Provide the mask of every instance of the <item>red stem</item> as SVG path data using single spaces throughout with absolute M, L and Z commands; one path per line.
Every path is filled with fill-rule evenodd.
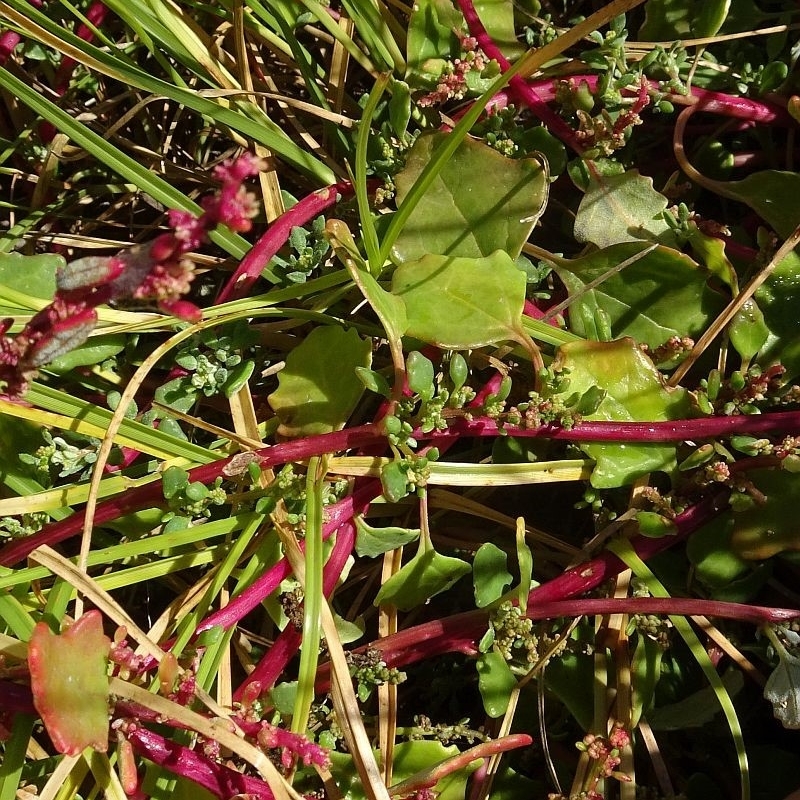
M 285 244 L 291 233 L 292 228 L 304 226 L 341 199 L 354 193 L 354 189 L 350 181 L 343 181 L 309 194 L 271 223 L 268 229 L 250 250 L 221 290 L 215 302 L 217 304 L 244 297 L 270 261 Z
M 513 95 L 539 118 L 549 130 L 577 153 L 581 154 L 584 149 L 578 141 L 574 130 L 550 108 L 537 92 L 535 88 L 520 76 L 516 75 L 508 83 Z M 511 65 L 486 30 L 471 0 L 457 0 L 470 32 L 486 55 L 490 58 L 496 60 L 503 72 L 509 71 Z
M 800 430 L 800 411 L 726 417 L 709 417 L 685 420 L 652 422 L 584 422 L 571 429 L 564 429 L 549 425 L 531 429 L 521 429 L 506 425 L 504 432 L 512 436 L 548 438 L 576 442 L 675 442 L 743 434 L 760 435 L 786 433 Z M 331 433 L 308 437 L 263 448 L 255 452 L 264 468 L 306 459 L 312 456 L 363 447 L 383 441 L 384 435 L 381 426 L 369 424 Z M 0 566 L 10 566 L 24 559 L 37 547 L 43 544 L 54 545 L 82 532 L 84 514 L 78 513 L 64 520 L 49 524 L 36 534 L 8 544 L 0 550 Z M 99 525 L 145 508 L 161 506 L 164 501 L 160 482 L 156 481 L 100 503 L 96 508 L 95 524 Z M 444 444 L 460 437 L 491 437 L 499 435 L 497 423 L 489 419 L 453 420 L 448 431 L 429 434 L 415 433 L 417 439 Z M 234 456 L 193 468 L 189 473 L 189 480 L 208 484 L 224 474 L 224 470 Z
M 233 697 L 234 701 L 239 701 L 246 687 L 255 682 L 260 683 L 261 693 L 265 692 L 273 686 L 301 645 L 303 632 L 289 622 L 265 655 L 253 670 L 234 692 Z M 323 571 L 323 592 L 326 597 L 330 597 L 341 575 L 355 543 L 355 525 L 351 522 L 347 522 L 337 530 L 336 542 Z
M 124 733 L 136 753 L 154 763 L 167 769 L 174 774 L 183 776 L 203 787 L 222 800 L 241 795 L 256 797 L 262 800 L 273 800 L 274 795 L 268 784 L 260 779 L 244 775 L 235 770 L 217 763 L 209 758 L 196 751 L 172 741 L 140 725 L 130 724 Z

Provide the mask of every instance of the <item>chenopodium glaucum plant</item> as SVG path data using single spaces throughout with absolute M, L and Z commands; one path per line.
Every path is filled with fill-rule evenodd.
M 23 395 L 38 368 L 80 345 L 89 337 L 97 322 L 97 306 L 125 297 L 140 301 L 155 302 L 160 310 L 191 322 L 198 322 L 203 314 L 196 305 L 182 298 L 189 292 L 194 275 L 192 261 L 184 256 L 205 242 L 209 231 L 222 224 L 239 233 L 250 231 L 253 217 L 258 213 L 258 200 L 243 186 L 243 181 L 261 171 L 261 160 L 254 156 L 245 154 L 236 160 L 226 162 L 215 169 L 214 176 L 221 182 L 221 189 L 201 202 L 203 213 L 197 217 L 183 210 L 171 210 L 168 215 L 171 231 L 160 235 L 152 242 L 134 247 L 109 257 L 93 256 L 76 260 L 58 269 L 56 276 L 56 293 L 51 303 L 32 317 L 22 330 L 13 337 L 7 334 L 13 323 L 12 319 L 0 320 L 0 395 L 17 398 Z

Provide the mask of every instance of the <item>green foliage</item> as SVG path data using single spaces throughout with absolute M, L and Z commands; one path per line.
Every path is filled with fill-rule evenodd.
M 422 196 L 394 244 L 391 257 L 399 264 L 416 261 L 429 254 L 476 258 L 504 250 L 513 260 L 519 256 L 522 246 L 545 207 L 547 196 L 547 172 L 537 159 L 508 159 L 481 142 L 465 138 Z M 402 203 L 436 148 L 445 140 L 447 134 L 435 133 L 418 138 L 407 159 L 406 167 L 396 177 L 398 203 Z
M 425 342 L 449 349 L 461 350 L 509 340 L 518 340 L 524 336 L 521 332 L 521 318 L 526 286 L 525 275 L 505 252 L 499 250 L 485 258 L 466 258 L 430 255 L 413 262 L 406 262 L 395 271 L 392 283 L 392 293 L 404 302 L 407 315 L 407 333 Z
M 592 419 L 653 421 L 685 418 L 689 413 L 690 407 L 688 393 L 683 389 L 666 389 L 661 375 L 632 339 L 626 338 L 611 342 L 580 342 L 562 346 L 559 351 L 557 365 L 560 370 L 569 370 L 569 392 L 583 392 L 595 385 L 606 390 L 607 394 L 595 412 L 586 417 Z M 654 471 L 671 472 L 676 466 L 675 446 L 655 444 L 584 444 L 580 446 L 588 456 L 597 460 L 591 479 L 592 487 L 608 488 L 629 484 L 641 475 Z
M 642 176 L 636 169 L 619 174 L 603 175 L 592 169 L 588 187 L 578 209 L 574 229 L 575 238 L 580 242 L 590 242 L 600 249 L 627 242 L 646 240 L 672 246 L 675 242 L 674 232 L 663 216 L 668 204 L 667 198 L 654 189 L 652 179 Z
M 655 349 L 673 336 L 697 338 L 724 307 L 724 299 L 708 287 L 706 274 L 691 258 L 669 247 L 659 246 L 654 249 L 640 243 L 624 243 L 612 245 L 573 260 L 560 259 L 554 262 L 554 268 L 570 294 L 576 298 L 570 305 L 570 328 L 577 334 L 588 339 L 599 339 L 597 312 L 604 314 L 610 326 L 613 338 L 628 336 Z M 588 286 L 622 264 L 628 264 L 624 268 L 605 277 L 599 285 L 586 291 Z
M 269 396 L 270 405 L 280 420 L 280 433 L 291 437 L 323 433 L 339 429 L 344 426 L 365 389 L 355 373 L 357 367 L 369 368 L 371 364 L 371 343 L 361 338 L 356 331 L 333 326 L 316 328 L 287 356 L 286 365 L 279 375 L 279 388 Z
M 374 605 L 388 604 L 396 606 L 400 611 L 406 611 L 423 604 L 431 598 L 445 591 L 471 570 L 470 564 L 460 559 L 446 556 L 439 553 L 428 543 L 423 540 L 415 556 L 387 581 L 382 586 L 375 597 Z

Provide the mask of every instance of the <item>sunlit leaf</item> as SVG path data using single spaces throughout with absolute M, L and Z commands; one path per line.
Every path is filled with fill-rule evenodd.
M 407 262 L 394 271 L 392 292 L 404 301 L 408 319 L 407 333 L 421 340 L 448 349 L 466 349 L 508 340 L 518 340 L 520 336 L 521 316 L 525 298 L 526 278 L 506 252 L 498 251 L 485 258 L 458 258 L 432 254 L 413 262 Z
M 106 668 L 111 642 L 103 633 L 101 613 L 89 610 L 61 635 L 54 634 L 44 622 L 37 623 L 30 640 L 28 659 L 34 703 L 57 750 L 65 755 L 79 755 L 87 746 L 105 752 L 108 744 L 109 717 L 108 712 L 108 691 L 109 683 Z
M 473 563 L 473 579 L 475 600 L 478 608 L 484 608 L 502 596 L 504 590 L 511 582 L 512 576 L 507 569 L 507 554 L 491 542 L 485 542 L 476 552 Z
M 356 517 L 356 524 L 357 533 L 355 549 L 359 556 L 374 558 L 384 553 L 401 547 L 419 538 L 420 530 L 396 527 L 376 528 L 367 524 L 361 517 Z
M 285 368 L 279 373 L 279 387 L 268 398 L 271 406 L 281 421 L 279 432 L 285 436 L 315 435 L 343 428 L 365 389 L 355 372 L 357 366 L 369 368 L 371 364 L 371 342 L 362 339 L 355 330 L 322 326 L 316 328 L 287 356 Z
M 423 604 L 432 597 L 447 590 L 472 569 L 468 563 L 460 559 L 444 556 L 432 549 L 426 549 L 417 554 L 382 586 L 374 601 L 374 605 L 389 604 L 395 605 L 399 610 L 406 611 Z
M 558 368 L 569 370 L 569 393 L 585 391 L 595 385 L 608 392 L 597 411 L 587 419 L 629 421 L 652 421 L 687 418 L 691 409 L 688 393 L 682 388 L 670 389 L 665 386 L 661 375 L 632 339 L 625 338 L 611 342 L 576 342 L 561 346 L 556 364 Z M 591 477 L 591 484 L 598 488 L 610 488 L 627 484 L 650 471 L 672 471 L 676 465 L 674 445 L 636 443 L 632 444 L 582 444 L 582 449 L 597 462 Z
M 654 189 L 652 178 L 641 176 L 637 170 L 630 170 L 621 174 L 604 176 L 593 174 L 586 192 L 579 206 L 574 227 L 575 238 L 581 242 L 590 242 L 601 249 L 625 242 L 646 240 L 668 245 L 675 245 L 674 233 L 662 215 L 668 204 L 666 197 Z
M 724 307 L 725 299 L 707 286 L 708 274 L 689 257 L 672 248 L 660 246 L 646 253 L 647 246 L 638 242 L 614 245 L 573 260 L 555 259 L 555 269 L 570 294 L 578 297 L 569 307 L 568 317 L 571 330 L 580 336 L 597 339 L 598 333 L 594 319 L 597 309 L 602 309 L 608 316 L 614 337 L 629 336 L 654 348 L 662 344 L 673 336 L 697 338 Z M 604 280 L 595 288 L 585 292 L 585 286 L 623 262 L 635 258 L 640 254 L 639 258 Z
M 546 170 L 537 159 L 509 159 L 481 141 L 466 139 L 460 143 L 453 157 L 446 163 L 411 214 L 392 248 L 392 258 L 400 264 L 431 254 L 476 258 L 489 255 L 498 249 L 505 250 L 513 259 L 517 258 L 536 221 L 544 210 L 548 187 Z M 396 177 L 397 200 L 400 205 L 431 158 L 432 152 L 449 134 L 436 133 L 418 138 L 412 150 L 405 167 Z

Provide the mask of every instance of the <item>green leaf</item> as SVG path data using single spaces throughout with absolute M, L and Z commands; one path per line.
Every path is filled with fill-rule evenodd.
M 177 496 L 186 490 L 189 484 L 188 473 L 182 468 L 175 466 L 170 466 L 164 472 L 162 478 L 162 490 L 165 499 L 171 499 Z
M 505 714 L 512 693 L 517 685 L 517 681 L 508 664 L 502 654 L 494 649 L 481 655 L 475 663 L 479 678 L 479 688 L 485 711 L 489 717 L 495 719 Z
M 709 587 L 721 586 L 734 579 L 749 568 L 747 562 L 730 551 L 732 525 L 729 513 L 725 514 L 698 530 L 687 542 L 687 555 L 694 568 L 696 578 Z
M 230 399 L 245 386 L 255 370 L 255 362 L 252 360 L 247 360 L 242 362 L 231 370 L 222 387 L 223 393 L 226 398 Z
M 649 0 L 645 6 L 645 21 L 638 33 L 641 38 L 649 41 L 660 41 L 687 38 L 700 38 L 714 36 L 726 21 L 731 5 L 730 0 L 709 0 L 709 2 L 695 3 L 688 0 Z M 749 27 L 757 27 L 754 20 L 751 26 L 747 25 L 743 28 L 736 28 L 745 30 Z
M 111 642 L 103 633 L 102 618 L 99 611 L 88 611 L 61 635 L 54 634 L 44 622 L 37 623 L 30 640 L 28 660 L 34 704 L 57 751 L 67 755 L 79 755 L 87 746 L 103 752 L 107 750 L 109 729 L 107 660 Z
M 381 587 L 374 601 L 374 605 L 389 604 L 395 605 L 400 611 L 407 611 L 423 604 L 432 597 L 445 591 L 471 570 L 470 564 L 459 559 L 444 556 L 432 549 L 426 549 L 416 555 Z
M 526 281 L 525 275 L 505 252 L 498 251 L 485 258 L 460 258 L 429 254 L 415 262 L 407 262 L 394 271 L 392 292 L 404 301 L 408 320 L 407 333 L 425 342 L 448 349 L 463 350 L 507 340 L 519 340 L 522 311 L 525 299 Z
M 574 227 L 575 238 L 581 242 L 590 242 L 601 249 L 625 242 L 647 240 L 672 246 L 676 244 L 674 233 L 662 215 L 668 204 L 667 198 L 653 188 L 652 178 L 640 176 L 638 170 L 630 170 L 622 174 L 603 176 L 593 173 L 587 190 L 579 206 Z
M 489 605 L 501 597 L 505 589 L 512 582 L 512 576 L 507 570 L 507 554 L 491 542 L 485 542 L 476 552 L 473 563 L 473 580 L 475 600 L 477 608 L 483 608 Z
M 414 9 L 410 17 L 407 41 L 407 69 L 406 78 L 413 87 L 426 87 L 437 79 L 442 72 L 446 61 L 458 52 L 459 44 L 456 32 L 463 27 L 463 17 L 456 7 L 448 0 L 422 0 L 414 4 Z
M 515 260 L 546 204 L 548 185 L 546 168 L 536 159 L 508 159 L 481 141 L 464 139 L 420 199 L 394 243 L 391 257 L 398 263 L 412 261 L 429 254 L 477 258 L 489 255 L 500 248 Z M 451 134 L 436 133 L 419 137 L 411 150 L 405 168 L 395 177 L 398 204 L 402 204 L 418 177 L 431 159 L 433 151 Z
M 428 358 L 418 351 L 412 351 L 408 356 L 406 360 L 406 370 L 409 389 L 414 393 L 419 395 L 422 400 L 426 402 L 431 400 L 435 391 L 434 378 L 434 369 L 433 364 Z
M 760 351 L 759 362 L 763 365 L 779 362 L 787 369 L 786 379 L 795 378 L 800 372 L 800 340 L 797 327 L 797 299 L 800 292 L 800 258 L 796 252 L 792 252 L 778 264 L 773 272 L 756 292 L 755 296 L 765 324 L 769 331 L 767 339 Z
M 755 503 L 733 514 L 734 523 L 731 544 L 733 552 L 740 558 L 750 560 L 764 560 L 780 552 L 800 550 L 800 522 L 797 515 L 797 509 L 800 502 L 800 474 L 774 470 L 761 469 L 748 471 L 748 478 L 765 497 L 765 502 Z
M 748 361 L 756 355 L 768 340 L 770 332 L 763 314 L 754 298 L 749 298 L 728 325 L 728 331 L 731 342 L 744 361 Z
M 583 392 L 594 385 L 608 391 L 599 409 L 587 419 L 629 421 L 654 421 L 686 418 L 690 415 L 691 405 L 688 393 L 682 388 L 669 389 L 665 386 L 661 375 L 632 339 L 625 338 L 612 342 L 574 342 L 559 348 L 556 364 L 557 369 L 569 370 L 569 393 Z M 610 488 L 628 484 L 640 476 L 652 471 L 671 471 L 676 467 L 675 448 L 672 444 L 584 444 L 580 447 L 597 462 L 591 477 L 591 484 L 597 488 Z
M 363 557 L 374 558 L 384 553 L 401 547 L 419 538 L 420 534 L 420 529 L 408 529 L 397 527 L 376 528 L 367 524 L 360 516 L 355 519 L 357 532 L 355 548 L 358 555 Z
M 648 712 L 648 721 L 653 729 L 664 731 L 673 730 L 682 731 L 688 728 L 704 726 L 711 722 L 720 710 L 719 692 L 715 686 L 708 686 L 673 704 L 656 708 Z M 721 683 L 728 695 L 732 698 L 742 690 L 745 681 L 739 670 L 729 670 L 721 676 Z
M 770 225 L 781 238 L 787 238 L 800 223 L 800 173 L 774 170 L 766 170 L 754 173 L 739 181 L 727 182 L 716 182 L 721 193 L 750 207 L 766 222 Z
M 0 315 L 5 316 L 17 314 L 21 311 L 20 307 L 5 304 L 3 294 L 3 287 L 7 287 L 33 298 L 52 300 L 56 290 L 56 270 L 66 264 L 65 259 L 58 255 L 47 254 L 31 256 L 25 256 L 18 253 L 0 254 Z
M 286 437 L 308 436 L 341 429 L 355 408 L 365 388 L 354 371 L 359 366 L 369 368 L 371 364 L 371 342 L 362 339 L 355 330 L 329 326 L 316 327 L 287 357 L 285 367 L 279 374 L 279 387 L 267 399 L 280 420 L 279 432 Z
M 648 245 L 630 242 L 611 246 L 573 260 L 553 259 L 554 268 L 570 295 L 577 298 L 569 307 L 569 324 L 572 331 L 582 337 L 599 339 L 595 316 L 598 308 L 607 314 L 614 338 L 628 336 L 655 349 L 673 336 L 697 338 L 725 306 L 724 298 L 707 286 L 707 273 L 688 256 L 668 247 L 660 246 L 647 252 Z M 596 288 L 585 291 L 586 286 L 625 261 L 636 258 L 640 254 L 639 258 L 601 282 Z
M 52 372 L 61 373 L 66 372 L 77 367 L 97 365 L 121 352 L 125 348 L 126 338 L 123 334 L 102 334 L 93 337 L 78 347 L 48 363 L 47 370 Z

